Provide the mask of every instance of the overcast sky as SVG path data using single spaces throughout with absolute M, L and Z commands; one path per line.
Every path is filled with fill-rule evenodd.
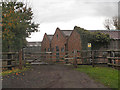
M 40 24 L 39 28 L 40 32 L 32 33 L 31 38 L 27 38 L 28 41 L 42 41 L 44 33 L 50 34 L 54 34 L 55 31 L 58 26 L 61 30 L 73 30 L 74 26 L 79 26 L 88 30 L 103 30 L 105 29 L 103 23 L 104 25 L 104 20 L 107 18 L 112 18 L 110 17 L 117 16 L 118 14 L 118 1 L 120 0 L 26 0 L 26 1 L 28 4 L 28 6 L 31 6 L 33 10 L 34 16 L 34 17 L 33 21 Z

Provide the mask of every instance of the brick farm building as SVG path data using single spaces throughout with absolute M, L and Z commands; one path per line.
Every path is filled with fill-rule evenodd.
M 79 51 L 83 49 L 80 35 L 76 30 L 61 30 L 58 28 L 56 28 L 56 30 L 54 34 L 52 35 L 47 35 L 45 32 L 45 34 L 42 41 L 41 46 L 41 51 L 44 52 L 54 52 L 50 55 L 52 55 L 51 57 L 55 62 L 58 61 L 62 60 L 63 59 L 59 59 L 57 58 L 62 58 L 64 56 L 68 54 L 68 52 L 74 52 L 72 51 L 77 50 Z M 120 50 L 120 31 L 116 30 L 108 30 L 110 31 L 106 30 L 89 30 L 90 32 L 94 32 L 98 31 L 102 33 L 109 34 L 111 40 L 109 45 L 107 46 L 103 46 L 99 49 L 104 50 Z M 88 41 L 85 45 L 87 48 L 87 45 Z

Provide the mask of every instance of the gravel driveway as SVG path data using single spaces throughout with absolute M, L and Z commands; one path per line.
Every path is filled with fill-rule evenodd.
M 25 73 L 22 73 L 18 75 L 13 75 L 5 76 L 4 75 L 2 84 L 3 88 L 105 88 L 105 86 L 101 84 L 96 82 L 90 78 L 89 77 L 89 76 L 85 74 L 78 71 L 73 70 L 73 67 L 69 66 L 61 65 L 32 65 L 32 69 L 29 70 L 24 72 Z

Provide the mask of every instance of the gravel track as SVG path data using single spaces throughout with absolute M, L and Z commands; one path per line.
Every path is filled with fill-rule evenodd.
M 64 65 L 32 65 L 32 68 L 29 70 L 24 72 L 24 73 L 25 74 L 21 73 L 18 75 L 13 75 L 5 76 L 4 75 L 2 84 L 3 88 L 106 88 L 105 86 L 97 82 L 96 82 L 89 77 L 89 76 L 84 73 L 82 73 L 78 71 L 73 70 L 73 67 Z

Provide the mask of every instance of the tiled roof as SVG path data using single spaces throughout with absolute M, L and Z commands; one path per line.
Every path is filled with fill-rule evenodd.
M 70 36 L 73 30 L 62 30 L 60 31 L 64 34 L 63 35 L 67 37 L 68 36 Z
M 47 35 L 49 40 L 51 41 L 53 37 L 53 35 Z
M 94 32 L 98 31 L 102 33 L 109 34 L 110 36 L 110 38 L 115 39 L 120 39 L 120 31 L 118 30 L 90 30 L 88 31 Z

